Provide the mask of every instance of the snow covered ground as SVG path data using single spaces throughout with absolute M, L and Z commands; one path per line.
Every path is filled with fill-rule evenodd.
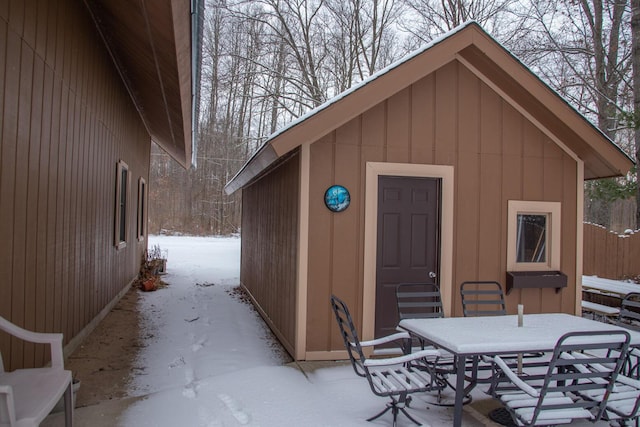
M 131 395 L 147 396 L 128 408 L 118 421 L 121 426 L 171 426 L 186 427 L 251 426 L 272 427 L 292 426 L 390 426 L 390 413 L 373 423 L 364 421 L 384 408 L 387 400 L 373 395 L 365 379 L 356 376 L 350 366 L 341 365 L 322 367 L 305 374 L 293 365 L 286 365 L 281 351 L 274 345 L 270 332 L 251 306 L 240 301 L 232 290 L 239 282 L 240 238 L 150 236 L 149 246 L 158 245 L 168 252 L 167 276 L 162 277 L 170 286 L 141 296 L 140 311 L 143 315 L 143 349 L 136 365 L 140 367 L 131 386 Z M 414 398 L 411 413 L 426 426 L 450 426 L 452 421 L 451 409 L 428 404 L 419 396 Z M 465 413 L 465 426 L 483 425 Z M 474 390 L 474 399 L 488 399 L 481 390 Z M 399 421 L 400 426 L 414 425 L 402 416 Z

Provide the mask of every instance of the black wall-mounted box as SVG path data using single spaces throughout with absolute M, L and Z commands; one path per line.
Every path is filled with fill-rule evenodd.
M 567 276 L 563 273 L 559 271 L 519 271 L 515 272 L 511 271 L 507 273 L 506 289 L 508 295 L 512 289 L 533 288 L 555 288 L 557 294 L 562 288 L 567 286 Z

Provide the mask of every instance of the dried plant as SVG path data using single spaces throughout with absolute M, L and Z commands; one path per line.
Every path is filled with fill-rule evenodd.
M 159 245 L 153 245 L 150 249 L 146 250 L 142 259 L 139 275 L 137 281 L 138 286 L 145 291 L 153 291 L 166 284 L 161 280 L 159 276 L 165 269 L 167 257 L 167 251 L 162 250 Z

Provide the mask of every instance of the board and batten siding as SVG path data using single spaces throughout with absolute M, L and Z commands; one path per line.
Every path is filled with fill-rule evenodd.
M 295 354 L 298 244 L 300 168 L 300 153 L 296 152 L 262 178 L 242 190 L 243 205 L 242 216 L 241 283 L 250 295 L 257 309 L 290 354 Z
M 515 313 L 517 304 L 524 303 L 526 312 L 561 312 L 574 313 L 575 307 L 577 208 L 577 185 L 578 167 L 577 162 L 513 107 L 460 63 L 453 61 L 382 102 L 312 144 L 310 148 L 309 235 L 307 321 L 307 351 L 343 350 L 343 345 L 329 307 L 329 296 L 334 293 L 346 301 L 359 328 L 362 318 L 366 162 L 387 162 L 454 166 L 455 176 L 453 258 L 453 286 L 450 290 L 454 316 L 462 316 L 459 287 L 464 280 L 497 280 L 504 285 L 506 280 L 507 212 L 509 200 L 553 201 L 562 203 L 561 270 L 567 274 L 569 286 L 556 296 L 553 289 L 534 289 L 516 290 L 506 297 L 508 312 Z M 334 184 L 346 185 L 351 195 L 351 205 L 344 212 L 332 213 L 324 207 L 322 200 L 327 187 Z
M 14 1 L 0 2 L 0 56 L 2 60 L 0 94 L 0 301 L 0 315 L 29 330 L 63 333 L 65 344 L 78 334 L 136 277 L 146 241 L 136 240 L 137 181 L 142 176 L 148 183 L 150 138 L 83 4 L 76 1 Z M 114 245 L 114 225 L 117 163 L 121 159 L 128 165 L 130 178 L 127 211 L 127 246 L 119 251 Z M 45 348 L 0 335 L 0 349 L 7 368 L 40 366 L 47 362 L 48 354 Z

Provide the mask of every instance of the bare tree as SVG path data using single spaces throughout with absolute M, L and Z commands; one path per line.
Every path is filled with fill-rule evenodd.
M 238 194 L 228 198 L 223 191 L 224 185 L 266 138 L 280 127 L 391 63 L 418 43 L 423 44 L 469 20 L 475 20 L 602 129 L 604 133 L 626 149 L 634 145 L 637 158 L 640 132 L 628 123 L 638 123 L 640 79 L 632 79 L 632 58 L 638 59 L 640 40 L 637 35 L 640 18 L 635 15 L 635 57 L 631 50 L 631 28 L 625 24 L 631 16 L 628 0 L 237 0 L 207 0 L 199 128 L 198 169 L 183 172 L 156 148 L 153 153 L 150 192 L 159 198 L 150 200 L 150 229 L 156 232 L 163 228 L 202 234 L 235 232 L 240 224 L 240 202 Z M 602 183 L 590 183 L 587 189 L 587 212 L 595 211 L 596 204 L 608 204 L 607 196 L 621 194 L 620 185 L 629 181 L 615 180 Z M 635 111 L 630 121 L 624 112 Z M 632 0 L 636 12 L 639 0 Z
M 522 12 L 523 6 L 520 1 L 512 0 L 403 0 L 409 12 L 404 15 L 404 28 L 414 36 L 419 43 L 429 42 L 434 38 L 454 29 L 465 22 L 472 20 L 478 23 L 491 34 L 503 43 L 509 45 L 511 40 L 516 41 L 520 39 L 516 34 L 526 27 L 527 13 Z M 513 10 L 518 10 L 521 12 L 516 14 Z
M 153 193 L 150 208 L 150 230 L 155 233 L 163 229 L 171 229 L 198 234 L 224 234 L 237 231 L 239 223 L 239 196 L 226 196 L 222 188 L 255 148 L 254 142 L 250 137 L 253 125 L 254 95 L 256 83 L 259 78 L 258 67 L 260 56 L 264 54 L 261 42 L 262 29 L 259 20 L 245 18 L 229 13 L 223 1 L 210 3 L 206 20 L 203 56 L 202 116 L 199 125 L 199 140 L 197 158 L 198 168 L 187 171 L 182 170 L 176 165 L 166 166 L 169 158 L 156 150 L 152 158 L 151 187 Z M 261 10 L 248 5 L 244 15 L 259 14 Z
M 574 106 L 595 122 L 602 132 L 629 153 L 631 142 L 628 120 L 624 120 L 625 112 L 632 110 L 631 102 L 632 96 L 630 27 L 625 24 L 630 12 L 627 0 L 566 0 L 561 2 L 553 1 L 534 1 L 530 10 L 539 23 L 538 46 L 531 51 L 528 60 L 535 64 L 536 71 L 555 88 L 572 102 Z M 610 206 L 615 199 L 629 197 L 630 177 L 619 179 L 596 180 L 587 182 L 585 189 L 585 216 L 588 221 L 610 226 Z

